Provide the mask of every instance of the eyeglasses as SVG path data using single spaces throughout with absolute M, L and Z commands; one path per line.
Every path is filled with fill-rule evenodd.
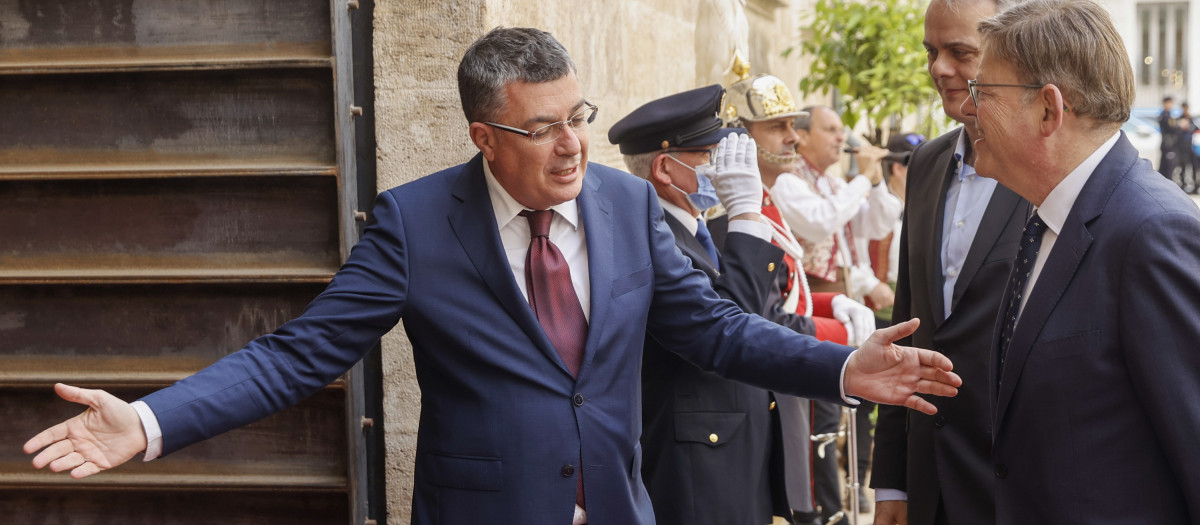
M 978 97 L 978 87 L 1012 87 L 1036 89 L 1040 89 L 1044 85 L 1036 84 L 1004 84 L 978 83 L 976 79 L 968 80 L 968 87 L 970 96 L 974 105 L 977 107 L 979 106 Z
M 490 122 L 483 123 L 501 130 L 528 137 L 535 145 L 539 145 L 554 141 L 560 137 L 563 131 L 564 127 L 568 125 L 577 130 L 584 128 L 595 120 L 599 107 L 585 101 L 585 107 L 570 117 L 568 120 L 550 123 L 535 130 L 531 131 Z

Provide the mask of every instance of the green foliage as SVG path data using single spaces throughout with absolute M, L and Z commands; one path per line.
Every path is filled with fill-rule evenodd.
M 802 93 L 827 93 L 834 88 L 845 109 L 842 120 L 852 128 L 864 117 L 869 123 L 875 136 L 889 118 L 919 113 L 923 130 L 931 137 L 937 125 L 930 116 L 939 98 L 927 71 L 923 40 L 924 0 L 820 0 L 815 4 L 812 22 L 799 48 L 804 54 L 813 58 L 809 75 L 800 81 L 799 88 Z M 794 51 L 790 47 L 784 55 Z

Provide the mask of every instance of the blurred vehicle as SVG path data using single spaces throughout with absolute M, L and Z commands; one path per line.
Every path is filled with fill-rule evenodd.
M 1130 141 L 1137 150 L 1140 157 L 1148 159 L 1157 170 L 1161 154 L 1161 135 L 1156 122 L 1149 122 L 1141 117 L 1131 116 L 1121 127 Z M 1194 147 L 1200 139 L 1200 135 L 1194 135 L 1193 143 Z

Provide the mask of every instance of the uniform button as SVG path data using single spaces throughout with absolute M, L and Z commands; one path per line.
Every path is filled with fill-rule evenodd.
M 1006 465 L 1002 464 L 997 464 L 994 471 L 995 475 L 998 479 L 1005 479 L 1008 474 L 1008 469 Z
M 576 407 L 579 407 L 583 405 L 585 400 L 583 395 L 580 393 L 576 393 L 573 398 L 573 402 Z
M 767 268 L 768 272 L 772 272 L 774 271 L 776 266 L 775 263 L 771 262 L 770 264 L 769 262 Z
M 769 410 L 775 410 L 776 406 L 776 402 L 775 401 L 771 401 L 769 405 Z
M 935 417 L 934 423 L 935 427 L 940 429 L 940 428 L 944 427 L 946 423 L 946 419 L 942 416 L 940 415 Z
M 709 442 L 714 443 L 718 442 L 719 438 L 717 434 L 714 433 L 709 435 Z
M 572 477 L 575 472 L 575 468 L 572 464 L 568 464 L 563 466 L 560 473 L 563 477 L 568 478 Z

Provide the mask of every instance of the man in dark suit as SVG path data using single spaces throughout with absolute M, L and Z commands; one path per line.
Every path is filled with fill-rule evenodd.
M 663 347 L 654 337 L 647 337 L 642 366 L 643 410 L 643 476 L 659 524 L 765 525 L 775 516 L 791 516 L 791 509 L 810 506 L 807 458 L 783 453 L 783 445 L 789 440 L 807 444 L 808 435 L 794 433 L 797 424 L 780 426 L 775 396 L 763 389 L 725 379 L 694 365 Z M 677 247 L 692 260 L 692 266 L 706 274 L 717 293 L 745 310 L 773 320 L 780 316 L 782 299 L 774 289 L 777 276 L 784 268 L 782 250 L 771 243 L 773 229 L 760 215 L 762 190 L 754 141 L 740 128 L 724 128 L 717 115 L 725 92 L 718 84 L 648 102 L 617 122 L 609 131 L 609 140 L 620 147 L 630 172 L 652 183 Z M 727 212 L 721 221 L 721 243 L 703 213 L 720 202 Z M 793 314 L 805 333 L 813 335 L 812 322 Z
M 937 416 L 927 416 L 901 408 L 880 406 L 877 421 L 871 485 L 876 491 L 875 525 L 993 524 L 994 520 L 989 418 L 987 379 L 989 348 L 998 310 L 1030 204 L 1009 189 L 975 173 L 974 119 L 964 114 L 961 106 L 968 97 L 967 82 L 976 76 L 981 50 L 977 24 L 1006 6 L 990 0 L 933 0 L 926 12 L 924 44 L 927 50 L 928 66 L 947 115 L 964 125 L 917 148 L 909 160 L 906 207 L 901 234 L 894 320 L 918 318 L 923 322 L 911 338 L 911 344 L 934 348 L 952 357 L 966 385 L 957 398 L 930 400 L 940 407 Z
M 380 194 L 373 221 L 331 284 L 299 317 L 194 375 L 129 405 L 102 391 L 55 385 L 63 398 L 91 405 L 87 412 L 35 435 L 24 447 L 29 454 L 43 448 L 32 464 L 82 477 L 116 466 L 145 450 L 147 460 L 269 415 L 304 398 L 342 374 L 402 318 L 412 345 L 423 400 L 414 469 L 413 523 L 647 524 L 655 519 L 640 476 L 640 379 L 637 368 L 646 334 L 707 370 L 769 388 L 837 400 L 853 396 L 932 409 L 916 392 L 952 394 L 959 383 L 948 360 L 934 352 L 891 345 L 892 340 L 909 334 L 917 323 L 878 332 L 858 350 L 815 341 L 743 312 L 720 297 L 678 251 L 649 184 L 621 172 L 587 162 L 588 129 L 597 109 L 583 97 L 570 56 L 549 34 L 535 29 L 497 28 L 469 47 L 459 67 L 459 88 L 471 138 L 481 153 L 468 162 Z
M 1029 0 L 979 24 L 984 53 L 965 111 L 976 118 L 980 133 L 976 141 L 978 171 L 1013 189 L 1037 207 L 1025 228 L 1002 306 L 992 359 L 993 453 L 997 523 L 1004 525 L 1051 524 L 1179 524 L 1200 522 L 1200 455 L 1195 452 L 1200 429 L 1200 351 L 1200 210 L 1177 186 L 1153 171 L 1119 130 L 1128 117 L 1135 94 L 1134 76 L 1124 45 L 1106 10 L 1090 0 Z

